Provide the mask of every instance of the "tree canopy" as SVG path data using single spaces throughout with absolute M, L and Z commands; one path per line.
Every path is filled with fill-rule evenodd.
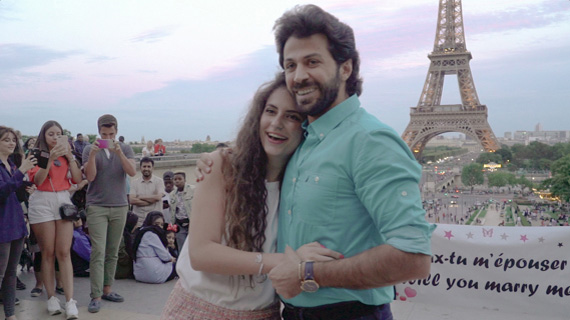
M 547 187 L 551 190 L 552 195 L 560 197 L 563 201 L 570 201 L 570 154 L 554 162 L 551 169 L 552 174 L 552 178 L 548 179 L 543 182 L 543 186 Z
M 463 167 L 461 176 L 461 180 L 464 185 L 469 186 L 479 185 L 484 183 L 483 165 L 477 163 L 473 163 Z

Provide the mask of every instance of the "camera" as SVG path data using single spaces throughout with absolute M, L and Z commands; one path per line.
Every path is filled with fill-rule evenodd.
M 32 155 L 37 159 L 37 165 L 41 168 L 46 169 L 47 167 L 50 154 L 49 152 L 43 151 L 37 148 L 35 148 L 31 150 Z
M 109 139 L 97 139 L 99 149 L 107 149 L 113 146 L 113 140 Z

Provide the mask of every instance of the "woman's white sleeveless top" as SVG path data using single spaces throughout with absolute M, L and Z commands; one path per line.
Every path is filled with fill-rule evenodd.
M 192 269 L 188 252 L 188 238 L 181 250 L 177 263 L 176 269 L 183 287 L 187 291 L 201 299 L 205 300 L 213 304 L 230 309 L 237 310 L 256 310 L 265 308 L 275 301 L 275 292 L 269 279 L 267 279 L 261 283 L 256 282 L 253 288 L 250 286 L 249 277 L 221 275 L 198 271 Z M 268 209 L 267 220 L 267 226 L 265 232 L 266 239 L 262 248 L 264 253 L 274 253 L 276 248 L 278 221 L 279 190 L 279 182 L 266 182 L 267 194 L 266 200 Z

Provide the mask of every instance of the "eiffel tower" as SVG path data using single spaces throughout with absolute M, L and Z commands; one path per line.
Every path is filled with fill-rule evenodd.
M 472 55 L 466 48 L 463 21 L 461 0 L 440 0 L 437 27 L 433 52 L 429 54 L 430 64 L 425 83 L 417 106 L 410 108 L 410 121 L 402 136 L 418 160 L 420 159 L 427 142 L 437 135 L 448 132 L 461 132 L 478 141 L 486 151 L 493 152 L 499 148 L 496 138 L 487 120 L 487 106 L 480 104 L 469 65 Z M 441 105 L 441 100 L 445 75 L 457 74 L 461 99 L 461 104 L 451 105 Z

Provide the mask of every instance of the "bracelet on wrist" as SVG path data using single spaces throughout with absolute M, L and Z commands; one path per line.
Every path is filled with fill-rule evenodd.
M 260 253 L 256 255 L 255 262 L 259 264 L 260 264 L 257 275 L 254 276 L 255 280 L 259 283 L 260 283 L 264 282 L 267 278 L 267 275 L 262 273 L 263 271 L 264 264 L 263 261 L 263 257 L 262 253 Z

